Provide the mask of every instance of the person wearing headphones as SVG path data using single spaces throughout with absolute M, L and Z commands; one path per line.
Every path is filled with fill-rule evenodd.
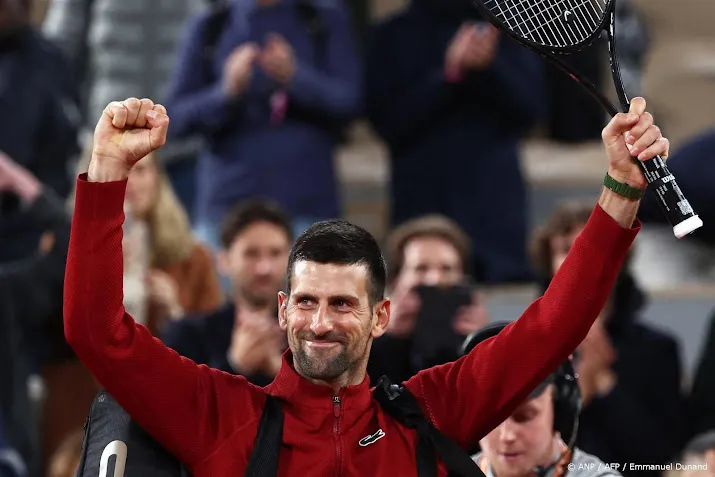
M 480 441 L 481 451 L 472 456 L 486 477 L 572 477 L 611 477 L 620 476 L 616 466 L 611 466 L 575 447 L 581 404 L 581 396 L 573 364 L 570 357 L 539 385 L 509 417 L 496 427 Z M 497 335 L 508 323 L 502 322 L 488 325 L 471 335 L 465 342 L 463 353 L 467 353 L 479 343 Z

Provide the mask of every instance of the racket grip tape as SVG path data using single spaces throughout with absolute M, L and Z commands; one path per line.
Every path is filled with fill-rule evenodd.
M 668 169 L 666 163 L 659 155 L 654 158 L 646 161 L 638 161 L 648 183 L 651 193 L 655 194 L 659 206 L 673 228 L 674 235 L 679 239 L 691 233 L 702 226 L 703 222 L 695 212 L 677 184 L 674 176 Z

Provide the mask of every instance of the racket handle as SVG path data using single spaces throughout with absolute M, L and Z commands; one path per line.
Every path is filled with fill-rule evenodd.
M 689 234 L 703 226 L 703 222 L 694 211 L 677 184 L 674 177 L 667 167 L 665 162 L 659 155 L 650 160 L 644 161 L 638 161 L 649 184 L 649 188 L 656 196 L 660 207 L 673 228 L 674 235 L 679 239 Z

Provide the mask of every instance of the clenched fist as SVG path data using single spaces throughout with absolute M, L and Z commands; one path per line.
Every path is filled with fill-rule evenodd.
M 112 102 L 105 109 L 95 128 L 93 150 L 88 173 L 88 180 L 98 182 L 106 182 L 126 179 L 133 165 L 141 159 L 165 144 L 170 120 L 163 105 L 155 104 L 149 99 L 130 98 L 121 102 Z
M 666 161 L 669 151 L 669 140 L 661 135 L 661 131 L 654 123 L 653 116 L 646 109 L 646 101 L 641 97 L 635 97 L 630 104 L 630 109 L 628 113 L 620 113 L 613 117 L 607 126 L 603 129 L 602 138 L 610 162 L 609 173 L 614 179 L 637 188 L 645 189 L 648 184 L 644 175 L 636 161 L 647 161 L 658 155 Z

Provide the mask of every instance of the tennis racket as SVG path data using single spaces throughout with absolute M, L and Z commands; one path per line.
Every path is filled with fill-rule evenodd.
M 615 38 L 615 0 L 473 0 L 476 7 L 494 26 L 519 43 L 537 53 L 559 68 L 585 89 L 611 116 L 629 111 L 629 104 L 619 70 Z M 660 155 L 652 159 L 644 162 L 638 161 L 651 190 L 656 194 L 659 205 L 673 228 L 674 235 L 679 239 L 702 227 L 703 221 L 695 214 Z M 622 107 L 621 112 L 590 82 L 557 56 L 578 51 L 588 46 L 601 36 L 604 30 L 607 35 L 609 58 L 614 84 Z

